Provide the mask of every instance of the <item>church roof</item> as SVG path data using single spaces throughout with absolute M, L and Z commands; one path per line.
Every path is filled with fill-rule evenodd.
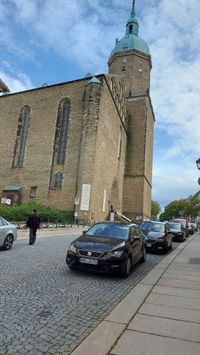
M 86 86 L 87 85 L 92 83 L 95 84 L 102 84 L 102 82 L 94 76 L 87 82 Z
M 125 36 L 121 39 L 120 40 L 116 39 L 116 44 L 110 55 L 109 60 L 116 54 L 122 52 L 130 51 L 135 50 L 139 51 L 145 54 L 150 55 L 150 53 L 148 45 L 143 39 L 138 36 L 139 25 L 135 15 L 135 0 L 133 0 L 132 6 L 131 15 L 126 25 L 126 32 Z
M 0 92 L 10 92 L 10 91 L 6 84 L 0 79 Z

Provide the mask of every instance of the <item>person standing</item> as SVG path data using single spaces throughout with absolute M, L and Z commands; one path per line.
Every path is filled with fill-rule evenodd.
M 26 222 L 26 226 L 29 227 L 29 245 L 33 245 L 35 242 L 36 238 L 36 234 L 37 230 L 40 226 L 40 218 L 37 214 L 37 213 L 36 209 L 33 209 L 31 215 L 29 217 Z

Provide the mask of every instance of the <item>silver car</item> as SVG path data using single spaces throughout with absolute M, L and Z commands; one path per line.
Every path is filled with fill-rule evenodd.
M 14 241 L 17 237 L 17 226 L 5 220 L 4 218 L 0 217 L 0 248 L 4 248 L 2 249 L 7 250 L 11 249 L 12 245 Z

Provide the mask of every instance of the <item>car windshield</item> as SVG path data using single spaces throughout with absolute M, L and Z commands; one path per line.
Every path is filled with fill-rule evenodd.
M 94 225 L 86 232 L 87 236 L 93 236 L 100 237 L 108 239 L 119 239 L 126 240 L 128 237 L 129 229 L 128 225 L 124 224 L 108 224 L 101 223 Z
M 140 229 L 144 232 L 145 231 L 149 231 L 151 226 L 152 222 L 144 222 L 140 225 Z
M 158 233 L 162 232 L 163 233 L 165 229 L 163 224 L 156 223 L 150 222 L 145 222 L 143 223 L 142 223 L 140 227 L 143 232 L 145 232 L 145 234 L 149 232 L 149 231 L 156 232 L 160 232 Z
M 181 228 L 181 224 L 179 223 L 169 223 L 169 228 L 172 229 L 180 230 Z
M 162 232 L 163 234 L 165 227 L 164 229 L 164 225 L 155 223 L 156 224 L 152 224 L 151 227 L 150 231 L 157 232 Z

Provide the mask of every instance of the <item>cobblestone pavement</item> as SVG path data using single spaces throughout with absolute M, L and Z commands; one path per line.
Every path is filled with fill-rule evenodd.
M 0 251 L 0 355 L 7 355 L 29 355 L 70 354 L 74 349 L 110 312 L 129 291 L 136 285 L 138 281 L 156 265 L 164 256 L 148 254 L 146 263 L 136 266 L 129 278 L 125 279 L 115 276 L 102 275 L 69 270 L 65 263 L 66 250 L 71 241 L 75 238 L 75 234 L 66 236 L 37 238 L 35 246 L 29 246 L 26 240 L 17 240 L 10 251 Z

